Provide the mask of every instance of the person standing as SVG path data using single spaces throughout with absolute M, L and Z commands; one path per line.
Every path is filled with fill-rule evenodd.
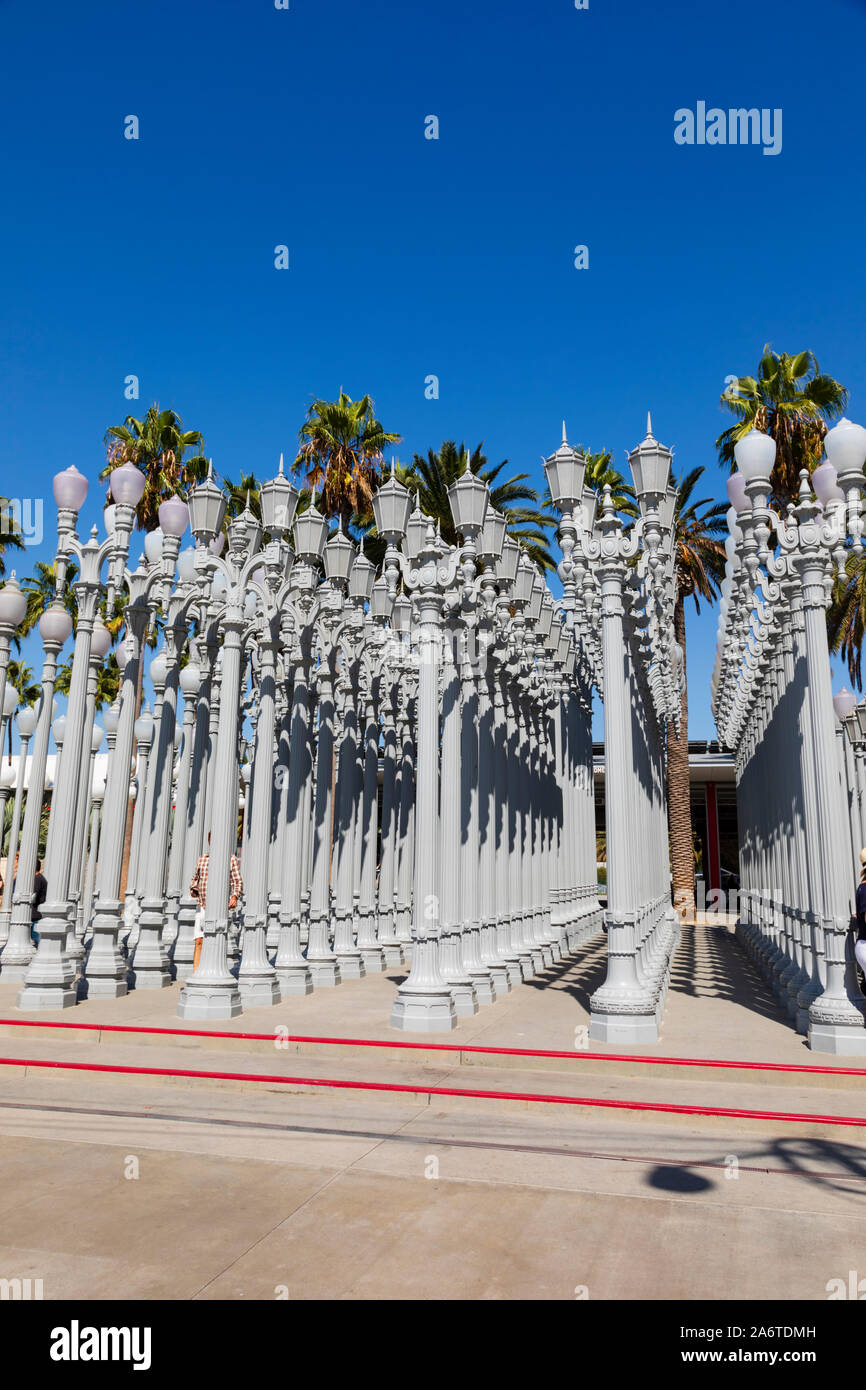
M 203 944 L 209 857 L 209 852 L 199 857 L 190 887 L 190 894 L 197 899 L 199 904 L 194 925 L 194 947 L 193 974 L 198 969 Z M 235 908 L 243 890 L 243 886 L 238 858 L 232 853 L 230 863 L 230 896 L 228 906 L 230 911 Z M 210 843 L 210 834 L 208 834 L 208 846 Z

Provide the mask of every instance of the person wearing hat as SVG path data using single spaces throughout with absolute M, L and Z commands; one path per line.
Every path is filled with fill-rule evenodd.
M 856 891 L 855 899 L 857 936 L 854 947 L 855 958 L 866 978 L 866 846 L 860 850 L 861 878 Z

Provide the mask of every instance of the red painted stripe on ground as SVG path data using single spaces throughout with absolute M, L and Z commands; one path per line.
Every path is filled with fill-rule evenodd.
M 704 1059 L 600 1053 L 580 1050 L 568 1051 L 501 1048 L 456 1042 L 452 1043 L 416 1042 L 333 1037 L 310 1035 L 279 1035 L 275 1032 L 265 1033 L 120 1025 L 27 1019 L 0 1018 L 0 1025 L 189 1037 L 209 1037 L 231 1040 L 279 1041 L 347 1046 L 360 1046 L 411 1050 L 416 1049 L 501 1055 L 567 1059 L 573 1061 L 617 1061 L 690 1067 L 713 1067 L 749 1070 L 866 1077 L 866 1069 L 831 1067 L 806 1064 L 766 1063 L 725 1059 Z
M 58 1061 L 41 1059 L 0 1058 L 0 1065 L 88 1071 L 117 1074 L 128 1074 L 226 1080 L 285 1085 L 299 1085 L 487 1099 L 517 1100 L 532 1102 L 732 1118 L 743 1118 L 862 1127 L 866 1126 L 866 1117 L 848 1117 L 701 1106 L 516 1092 L 505 1092 L 335 1079 L 295 1077 L 267 1074 L 216 1072 L 182 1069 L 134 1067 L 109 1064 Z

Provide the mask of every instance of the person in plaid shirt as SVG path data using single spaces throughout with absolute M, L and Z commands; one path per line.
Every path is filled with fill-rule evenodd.
M 209 859 L 209 854 L 200 855 L 190 887 L 190 894 L 198 899 L 199 909 L 196 915 L 194 930 L 194 949 L 193 974 L 197 970 L 202 950 L 203 940 L 203 926 L 205 913 Z M 232 853 L 230 864 L 230 887 L 229 910 L 233 910 L 237 905 L 243 886 L 238 858 Z M 207 842 L 210 844 L 210 833 Z

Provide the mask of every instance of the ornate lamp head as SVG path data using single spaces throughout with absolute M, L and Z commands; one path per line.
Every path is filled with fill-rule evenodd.
M 263 529 L 274 537 L 280 539 L 292 528 L 299 499 L 299 493 L 284 475 L 283 468 L 283 455 L 280 454 L 279 471 L 277 477 L 263 484 L 260 490 L 261 513 Z
M 651 418 L 648 412 L 646 437 L 638 447 L 629 453 L 628 457 L 634 483 L 635 491 L 642 512 L 658 506 L 667 489 L 672 463 L 672 451 L 655 440 L 652 433 Z
M 553 504 L 562 512 L 571 511 L 581 499 L 583 490 L 586 462 L 585 457 L 567 443 L 565 423 L 563 420 L 562 441 L 557 451 L 545 460 L 544 466 Z
M 387 480 L 373 495 L 372 504 L 377 532 L 390 544 L 399 545 L 405 533 L 411 510 L 411 496 L 407 488 L 397 480 L 394 464 Z
M 453 519 L 456 529 L 466 535 L 476 536 L 484 526 L 489 500 L 489 488 L 483 480 L 471 472 L 467 453 L 464 471 L 455 482 L 448 487 L 447 491 Z
M 296 516 L 294 524 L 294 539 L 296 556 L 303 563 L 314 566 L 321 560 L 327 539 L 328 528 L 327 519 L 318 511 L 314 499 L 308 509 Z
M 189 497 L 190 526 L 197 542 L 203 545 L 211 546 L 221 534 L 227 505 L 225 496 L 221 489 L 217 487 L 213 477 L 212 464 L 209 464 L 207 478 L 191 490 Z

